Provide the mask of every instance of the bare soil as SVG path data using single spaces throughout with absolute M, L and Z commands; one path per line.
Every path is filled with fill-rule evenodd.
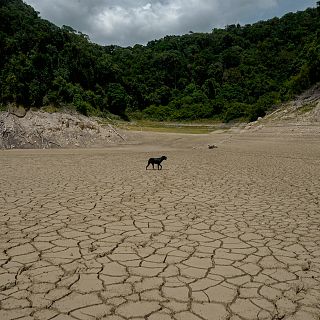
M 135 132 L 131 143 L 94 149 L 0 150 L 1 176 L 0 209 L 0 319 L 30 319 L 181 320 L 274 319 L 297 320 L 320 319 L 320 213 L 319 209 L 320 169 L 319 133 L 292 132 L 290 128 L 283 127 L 280 134 L 274 128 L 196 135 Z M 163 162 L 163 170 L 146 170 L 147 158 L 166 154 L 168 160 Z M 208 144 L 216 144 L 218 148 L 208 149 Z
M 107 125 L 101 125 L 97 119 L 89 118 L 79 114 L 62 113 L 49 113 L 38 111 L 28 111 L 22 116 L 9 112 L 4 112 L 0 113 L 0 148 L 9 149 L 45 149 L 52 148 L 103 147 L 110 144 L 125 142 L 125 137 L 118 132 L 111 124 Z

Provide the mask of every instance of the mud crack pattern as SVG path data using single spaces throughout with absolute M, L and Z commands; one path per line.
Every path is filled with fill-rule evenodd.
M 151 320 L 258 319 L 315 320 L 320 318 L 320 231 L 319 192 L 320 188 L 319 149 L 312 145 L 312 152 L 306 147 L 283 144 L 260 145 L 253 141 L 246 144 L 240 141 L 227 144 L 213 152 L 208 150 L 189 150 L 167 151 L 168 160 L 161 171 L 145 170 L 146 160 L 151 154 L 138 150 L 8 151 L 0 153 L 1 168 L 0 217 L 0 319 L 79 320 L 105 319 L 116 320 Z

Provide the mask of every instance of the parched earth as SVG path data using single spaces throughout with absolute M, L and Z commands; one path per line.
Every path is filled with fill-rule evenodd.
M 1 175 L 0 181 L 0 319 L 42 319 L 68 320 L 74 319 L 147 320 L 254 319 L 320 320 L 320 148 L 318 131 L 314 133 L 288 130 L 280 135 L 272 131 L 266 131 L 190 136 L 170 134 L 146 134 L 140 144 L 102 149 L 52 150 L 0 150 Z M 145 170 L 147 158 L 164 154 L 168 157 L 161 170 Z M 215 143 L 219 148 L 208 150 L 208 143 Z

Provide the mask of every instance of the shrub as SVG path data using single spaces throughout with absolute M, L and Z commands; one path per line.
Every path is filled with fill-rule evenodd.
M 252 107 L 249 105 L 244 103 L 236 102 L 231 102 L 233 103 L 226 104 L 224 107 L 222 118 L 224 122 L 228 122 L 232 120 L 239 119 L 243 119 L 247 118 L 248 114 L 248 110 Z
M 163 121 L 171 119 L 172 111 L 170 107 L 168 106 L 160 106 L 152 105 L 143 110 L 143 112 L 144 116 L 149 119 Z

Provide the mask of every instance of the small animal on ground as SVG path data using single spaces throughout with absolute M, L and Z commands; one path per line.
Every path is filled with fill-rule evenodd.
M 212 149 L 217 148 L 217 146 L 213 144 L 214 145 L 208 145 L 208 149 Z
M 161 162 L 164 160 L 167 160 L 167 157 L 166 156 L 162 156 L 158 158 L 150 158 L 148 161 L 148 165 L 147 163 L 146 169 L 147 171 L 147 167 L 148 168 L 151 163 L 154 170 L 154 164 L 158 165 L 158 170 L 161 170 L 162 168 Z

